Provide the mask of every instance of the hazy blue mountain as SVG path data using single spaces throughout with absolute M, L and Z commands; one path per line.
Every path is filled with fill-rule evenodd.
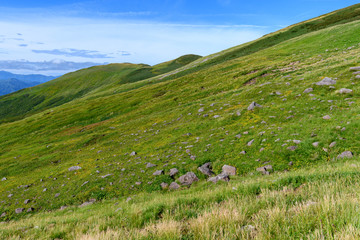
M 0 95 L 5 95 L 19 90 L 40 84 L 42 83 L 38 82 L 24 81 L 13 78 L 9 79 L 3 79 L 5 80 L 0 79 Z
M 7 80 L 11 79 L 15 79 L 27 82 L 28 81 L 34 82 L 38 82 L 43 83 L 51 80 L 56 78 L 58 77 L 52 76 L 48 76 L 37 74 L 21 75 L 23 74 L 14 74 L 10 72 L 4 71 L 0 71 L 0 79 L 7 79 Z

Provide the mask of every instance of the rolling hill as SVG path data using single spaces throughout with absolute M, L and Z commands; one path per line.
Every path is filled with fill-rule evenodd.
M 358 159 L 359 147 L 359 95 L 360 44 L 358 37 L 360 30 L 360 3 L 289 27 L 256 40 L 206 57 L 186 56 L 170 62 L 153 66 L 129 64 L 113 64 L 80 70 L 36 87 L 20 91 L 0 98 L 0 176 L 3 180 L 0 189 L 0 211 L 3 223 L 0 227 L 0 234 L 6 238 L 83 239 L 317 239 L 356 239 L 360 234 L 357 217 L 358 195 L 357 184 L 360 180 Z M 208 176 L 199 168 L 211 162 L 211 171 L 220 178 L 224 169 L 236 169 L 229 182 L 207 183 Z M 196 175 L 193 183 L 184 183 L 183 175 L 190 172 Z M 176 190 L 170 190 L 168 185 L 180 187 Z

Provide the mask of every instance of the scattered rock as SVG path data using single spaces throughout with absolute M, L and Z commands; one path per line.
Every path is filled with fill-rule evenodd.
M 254 140 L 253 138 L 252 140 L 247 143 L 247 146 L 251 146 L 253 144 Z
M 179 172 L 178 169 L 174 168 L 170 169 L 170 171 L 169 176 L 172 177 L 173 177 Z
M 147 162 L 146 168 L 150 168 L 158 166 L 156 164 L 148 163 Z
M 240 154 L 245 155 L 246 153 L 246 151 L 241 151 Z
M 288 164 L 289 166 L 293 166 L 293 162 L 291 160 Z
M 139 185 L 138 186 L 142 184 L 142 182 L 135 182 L 135 185 Z
M 114 174 L 107 174 L 100 177 L 103 178 L 108 178 L 106 177 L 110 176 Z
M 319 142 L 315 142 L 311 144 L 315 147 L 318 147 L 319 146 Z
M 73 166 L 69 168 L 68 167 L 68 171 L 76 171 L 82 169 L 80 166 Z
M 126 199 L 126 202 L 130 202 L 132 199 L 133 198 L 129 197 Z
M 238 134 L 234 137 L 239 138 L 241 138 L 242 135 L 240 134 Z
M 190 185 L 194 182 L 199 180 L 195 174 L 196 173 L 190 172 L 187 173 L 179 178 L 178 181 L 183 185 Z
M 153 173 L 154 176 L 158 176 L 164 174 L 164 171 L 162 170 L 158 170 Z
M 31 207 L 27 209 L 27 212 L 33 212 L 35 209 Z
M 337 159 L 350 158 L 351 158 L 353 157 L 353 153 L 350 151 L 346 151 L 337 156 Z
M 226 165 L 225 164 L 222 168 L 222 173 L 224 173 L 228 175 L 235 176 L 236 174 L 236 168 L 232 166 Z
M 257 102 L 252 102 L 248 107 L 247 109 L 250 111 L 255 109 L 256 107 L 260 108 L 263 106 L 256 103 Z
M 130 153 L 130 156 L 134 156 L 138 154 L 134 151 Z
M 180 188 L 180 185 L 175 182 L 172 182 L 169 187 L 169 189 L 174 190 L 176 190 Z
M 267 165 L 263 167 L 261 167 L 256 169 L 256 171 L 260 172 L 265 175 L 269 175 L 271 171 L 272 172 L 273 170 L 272 165 Z
M 344 88 L 340 88 L 342 89 L 336 91 L 336 93 L 342 94 L 346 94 L 353 93 L 353 90 Z
M 202 165 L 203 166 L 198 167 L 198 170 L 202 173 L 208 176 L 210 176 L 214 174 L 214 172 L 210 169 L 212 169 L 212 165 L 211 162 L 208 162 Z
M 293 143 L 298 144 L 302 143 L 301 142 L 301 140 L 293 140 Z
M 353 71 L 359 71 L 360 69 L 360 67 L 350 67 L 350 70 Z
M 24 202 L 24 204 L 28 204 L 31 200 L 30 199 L 26 199 Z
M 6 181 L 7 179 L 8 178 L 4 177 L 3 176 L 2 181 Z
M 84 206 L 92 205 L 95 201 L 96 203 L 96 199 L 90 199 L 90 201 L 87 201 L 83 203 L 80 205 L 78 206 L 81 207 L 86 207 Z
M 199 113 L 204 112 L 204 108 L 200 108 L 198 111 Z
M 56 193 L 55 195 L 55 199 L 56 198 L 60 196 L 60 193 Z
M 168 183 L 164 183 L 164 182 L 160 184 L 160 185 L 162 189 L 166 189 L 170 186 L 169 185 Z
M 5 214 L 7 213 L 3 212 L 0 217 L 1 218 L 5 217 L 7 215 Z
M 289 146 L 287 149 L 291 151 L 295 151 L 297 148 L 297 146 Z
M 325 77 L 324 79 L 319 82 L 318 82 L 315 84 L 319 86 L 328 85 L 332 85 L 336 84 L 336 80 L 330 79 L 332 78 Z
M 309 88 L 305 89 L 303 93 L 309 93 L 313 91 L 313 88 Z
M 217 183 L 217 182 L 221 180 L 222 181 L 229 182 L 230 180 L 229 175 L 225 173 L 222 173 L 214 177 L 209 178 L 208 181 L 209 182 Z
M 22 208 L 18 208 L 16 209 L 15 210 L 16 215 L 17 214 L 21 213 L 26 209 Z
M 331 148 L 335 147 L 336 143 L 337 142 L 333 142 L 328 146 Z
M 321 117 L 325 120 L 328 120 L 332 118 L 328 115 Z

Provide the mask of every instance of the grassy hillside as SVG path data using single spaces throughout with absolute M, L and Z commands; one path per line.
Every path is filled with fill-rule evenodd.
M 304 34 L 254 52 L 209 65 L 205 68 L 198 67 L 212 57 L 201 58 L 172 72 L 160 69 L 168 68 L 161 65 L 151 68 L 154 74 L 166 74 L 141 81 L 130 81 L 119 84 L 107 78 L 109 82 L 71 101 L 28 116 L 20 120 L 0 124 L 0 178 L 6 178 L 0 186 L 0 213 L 4 213 L 2 220 L 13 220 L 0 226 L 5 236 L 28 236 L 32 238 L 109 238 L 113 237 L 173 239 L 175 235 L 187 239 L 225 239 L 240 236 L 251 239 L 273 239 L 326 238 L 338 239 L 340 235 L 357 236 L 356 220 L 348 214 L 357 209 L 354 195 L 358 179 L 356 160 L 349 163 L 337 157 L 344 151 L 351 151 L 356 157 L 360 151 L 357 142 L 359 138 L 359 81 L 349 68 L 359 65 L 360 47 L 358 37 L 360 21 L 353 21 L 339 25 L 335 23 L 324 29 Z M 205 183 L 206 177 L 197 168 L 207 162 L 211 162 L 215 173 L 220 173 L 224 164 L 236 167 L 236 174 L 229 183 Z M 188 190 L 178 191 L 162 190 L 160 183 L 179 182 L 179 177 L 191 170 L 201 180 Z M 272 165 L 274 175 L 263 176 L 256 168 Z M 315 84 L 327 77 L 337 81 L 333 85 L 321 86 Z M 87 208 L 76 208 L 81 204 L 94 200 L 98 202 Z M 252 43 L 216 54 L 221 57 Z M 263 106 L 252 110 L 246 109 L 253 101 Z M 171 168 L 177 168 L 180 172 L 173 178 L 168 175 Z M 82 70 L 92 75 L 97 74 L 97 68 Z M 54 88 L 64 83 L 59 79 L 52 82 Z M 67 210 L 47 213 L 65 206 L 70 206 Z M 351 93 L 339 93 L 341 88 L 352 89 Z M 103 66 L 109 71 L 118 65 Z M 14 213 L 19 208 L 26 209 L 21 214 Z M 180 62 L 165 65 L 179 67 Z M 81 70 L 78 74 L 74 79 L 82 79 Z M 163 170 L 163 174 L 153 175 L 157 170 Z M 196 72 L 185 74 L 190 69 L 197 69 Z M 336 212 L 340 216 L 338 221 L 334 221 Z M 77 171 L 68 171 L 72 167 L 78 167 Z M 204 219 L 212 220 L 206 225 Z M 48 231 L 43 234 L 38 229 Z M 344 194 L 337 195 L 340 189 Z
M 112 64 L 101 66 L 97 66 L 67 74 L 50 82 L 1 97 L 0 98 L 0 122 L 7 122 L 17 120 L 52 107 L 58 106 L 91 93 L 100 92 L 118 85 L 135 82 L 174 70 L 185 65 L 201 57 L 196 55 L 186 55 L 172 61 L 153 66 L 141 64 L 132 64 L 128 63 L 122 64 Z

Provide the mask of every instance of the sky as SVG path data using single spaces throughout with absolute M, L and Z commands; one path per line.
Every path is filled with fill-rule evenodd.
M 250 41 L 287 26 L 342 8 L 358 3 L 358 1 L 346 0 L 281 0 L 277 1 L 261 0 L 244 1 L 240 0 L 80 0 L 0 0 L 0 70 L 23 74 L 41 74 L 58 76 L 68 72 L 87 67 L 101 64 L 129 62 L 153 65 L 174 59 L 185 54 L 196 54 L 204 56 Z

